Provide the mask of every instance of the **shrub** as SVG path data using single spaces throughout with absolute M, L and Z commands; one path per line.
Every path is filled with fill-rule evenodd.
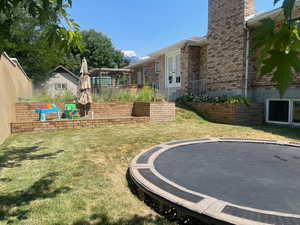
M 186 95 L 177 99 L 177 102 L 180 103 L 197 102 L 216 103 L 238 104 L 244 104 L 248 105 L 252 102 L 249 99 L 241 96 L 227 96 L 227 95 L 212 97 L 207 95 L 195 96 L 190 95 Z
M 61 95 L 52 96 L 47 93 L 47 91 L 38 91 L 33 97 L 29 99 L 19 98 L 18 100 L 22 102 L 49 102 L 47 103 L 54 102 L 72 102 L 76 101 L 76 96 L 71 93 L 70 91 L 66 91 L 60 94 Z
M 117 101 L 126 102 L 140 101 L 147 102 L 164 101 L 164 98 L 158 93 L 153 90 L 149 87 L 145 87 L 141 89 L 136 91 L 135 91 L 128 89 L 115 89 L 111 88 L 103 89 L 102 88 L 101 93 L 93 95 L 93 100 L 97 102 Z
M 106 88 L 101 89 L 101 93 L 92 95 L 93 101 L 98 102 L 110 102 L 114 101 L 129 102 L 140 101 L 147 102 L 151 102 L 164 101 L 164 97 L 157 92 L 153 90 L 149 87 L 145 87 L 137 91 L 129 89 Z M 19 98 L 19 101 L 38 102 L 73 102 L 78 99 L 72 93 L 67 91 L 58 96 L 50 96 L 46 91 L 42 91 L 37 93 L 30 99 L 25 99 Z

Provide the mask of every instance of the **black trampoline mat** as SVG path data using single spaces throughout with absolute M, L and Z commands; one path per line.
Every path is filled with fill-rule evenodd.
M 242 206 L 264 210 L 295 214 L 300 214 L 300 150 L 296 147 L 273 144 L 255 143 L 221 142 L 214 142 L 212 143 L 202 143 L 175 147 L 160 154 L 154 163 L 155 169 L 163 176 L 181 186 L 193 191 L 221 200 Z

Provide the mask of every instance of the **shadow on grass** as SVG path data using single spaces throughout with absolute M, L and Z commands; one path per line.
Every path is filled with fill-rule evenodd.
M 265 132 L 273 134 L 282 136 L 288 138 L 298 140 L 296 141 L 300 142 L 300 128 L 298 127 L 290 127 L 275 125 L 261 125 L 263 126 L 259 126 L 251 127 L 254 129 Z
M 287 138 L 299 140 L 300 143 L 300 129 L 299 127 L 295 127 L 281 126 L 277 125 L 263 124 L 265 125 L 255 126 L 244 126 L 251 128 L 268 133 L 269 133 L 282 136 Z M 176 106 L 177 107 L 194 113 L 198 115 L 199 120 L 204 120 L 208 121 L 204 118 L 191 107 L 187 105 L 181 103 L 177 103 Z M 217 124 L 219 123 L 211 122 Z M 241 126 L 243 125 L 239 125 L 237 126 Z
M 54 183 L 55 179 L 58 175 L 58 173 L 49 173 L 44 176 L 37 181 L 31 186 L 24 190 L 18 191 L 12 193 L 6 194 L 0 194 L 0 222 L 5 220 L 8 224 L 17 221 L 26 219 L 27 215 L 30 211 L 28 209 L 24 209 L 32 202 L 36 200 L 42 199 L 53 198 L 60 194 L 66 193 L 66 192 L 70 191 L 70 187 L 63 187 L 56 189 L 54 189 L 50 186 Z
M 21 166 L 21 162 L 27 160 L 37 160 L 53 158 L 57 155 L 65 151 L 59 150 L 53 153 L 38 154 L 33 154 L 45 149 L 38 146 L 30 146 L 32 147 L 28 147 L 16 148 L 17 147 L 11 148 L 7 148 L 3 149 L 3 153 L 0 157 L 0 171 L 2 167 L 3 168 L 10 168 L 19 167 Z
M 112 221 L 110 217 L 106 214 L 92 214 L 88 220 L 80 220 L 76 221 L 71 225 L 144 225 L 150 223 L 159 225 L 163 225 L 166 224 L 166 220 L 161 217 L 157 216 L 150 216 L 152 215 L 140 217 L 136 215 L 131 218 L 125 219 L 120 219 L 116 221 Z

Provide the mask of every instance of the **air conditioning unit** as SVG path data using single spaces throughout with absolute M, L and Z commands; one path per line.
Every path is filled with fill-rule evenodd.
M 283 124 L 300 125 L 300 100 L 294 99 L 268 99 L 266 103 L 266 122 L 268 123 Z

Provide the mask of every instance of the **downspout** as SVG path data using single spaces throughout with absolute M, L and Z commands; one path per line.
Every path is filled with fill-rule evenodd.
M 249 57 L 250 53 L 249 55 L 250 49 L 250 32 L 248 26 L 247 28 L 247 24 L 245 24 L 246 34 L 246 57 L 245 62 L 246 60 L 245 65 L 245 94 L 244 92 L 245 96 L 243 97 L 248 98 L 248 88 L 249 72 Z

